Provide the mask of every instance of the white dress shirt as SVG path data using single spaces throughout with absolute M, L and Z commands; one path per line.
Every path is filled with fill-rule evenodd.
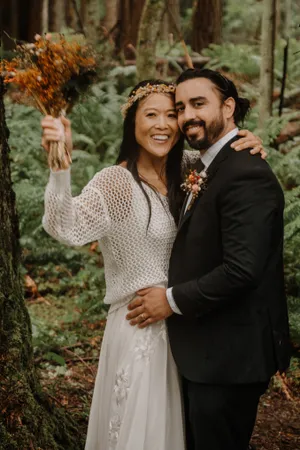
M 238 128 L 235 128 L 224 136 L 210 147 L 202 156 L 200 153 L 200 157 L 204 166 L 203 170 L 207 170 L 210 165 L 214 159 L 223 147 L 232 139 L 236 136 L 238 132 Z M 166 293 L 169 304 L 174 313 L 182 314 L 175 302 L 172 292 L 172 287 L 167 289 Z M 185 209 L 185 214 L 192 198 L 192 193 L 190 193 Z

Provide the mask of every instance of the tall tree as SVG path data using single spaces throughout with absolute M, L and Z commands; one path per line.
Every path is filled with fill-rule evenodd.
M 49 0 L 42 0 L 42 32 L 44 33 L 48 31 L 49 21 Z
M 213 42 L 217 44 L 221 43 L 221 34 L 222 12 L 222 0 L 196 0 L 194 4 L 193 10 L 192 27 L 193 25 L 192 43 L 192 47 L 195 51 L 199 52 Z
M 90 42 L 96 43 L 99 35 L 100 17 L 100 9 L 99 0 L 81 0 L 81 17 L 86 36 Z
M 65 8 L 66 26 L 76 31 L 79 31 L 78 23 L 77 10 L 76 12 L 77 6 L 77 4 L 72 0 L 66 0 Z M 43 0 L 46 1 L 50 1 L 48 0 Z
M 108 31 L 113 30 L 112 29 L 116 24 L 118 22 L 119 14 L 119 9 L 121 5 L 121 4 L 120 0 L 105 0 L 105 12 L 104 25 L 107 30 Z
M 74 426 L 59 409 L 55 409 L 41 389 L 36 374 L 34 366 L 30 318 L 23 297 L 23 292 L 20 274 L 20 255 L 18 219 L 16 210 L 15 197 L 12 186 L 8 140 L 8 131 L 5 119 L 5 111 L 3 99 L 4 93 L 4 85 L 3 80 L 0 76 L 0 221 L 1 225 L 0 230 L 0 411 L 0 448 L 13 450 L 30 449 L 73 450 L 78 447 L 79 434 Z
M 286 39 L 290 36 L 292 21 L 292 0 L 285 0 L 284 5 L 284 38 Z
M 21 0 L 13 0 L 10 2 L 0 2 L 0 30 L 5 32 L 2 36 L 5 49 L 14 48 L 14 39 L 27 41 L 31 41 L 36 33 L 40 33 L 42 31 L 41 22 L 41 4 L 40 0 L 29 0 L 25 2 Z
M 61 32 L 62 28 L 66 25 L 65 14 L 65 0 L 53 0 L 49 2 L 49 31 L 56 32 Z
M 167 6 L 164 14 L 161 26 L 160 35 L 160 39 L 164 40 L 168 40 L 168 37 L 170 33 L 171 33 L 176 36 L 177 32 L 175 27 L 174 24 L 174 20 L 179 28 L 180 28 L 180 1 L 178 0 L 167 0 L 166 2 Z
M 143 10 L 145 4 L 145 0 L 124 0 L 120 3 L 119 14 L 119 36 L 117 40 L 117 48 L 125 50 L 125 56 L 129 58 L 133 56 L 129 46 L 136 47 L 138 38 L 139 27 Z
M 137 52 L 137 59 L 136 63 L 137 69 L 137 77 L 139 81 L 147 78 L 155 78 L 156 72 L 156 48 L 161 22 L 166 6 L 166 0 L 146 0 L 141 18 L 138 37 Z
M 276 0 L 263 0 L 262 34 L 261 35 L 261 55 L 260 78 L 260 90 L 259 113 L 259 128 L 263 128 L 265 122 L 272 114 L 272 103 L 274 80 L 274 52 L 275 42 L 276 20 Z

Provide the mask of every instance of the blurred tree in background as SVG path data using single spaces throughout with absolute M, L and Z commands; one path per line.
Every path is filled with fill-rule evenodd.
M 192 42 L 192 46 L 195 51 L 199 52 L 205 48 L 210 44 L 221 44 L 222 9 L 222 0 L 197 0 L 194 4 L 193 18 L 192 23 L 193 29 Z

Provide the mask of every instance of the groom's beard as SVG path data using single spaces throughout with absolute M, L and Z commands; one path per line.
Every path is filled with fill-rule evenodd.
M 218 117 L 217 117 L 208 125 L 203 121 L 191 120 L 186 122 L 183 127 L 183 132 L 189 144 L 193 149 L 198 150 L 206 150 L 210 147 L 216 142 L 217 142 L 220 136 L 224 130 L 225 126 L 224 120 L 221 112 Z M 199 126 L 203 128 L 203 138 L 197 138 L 198 133 L 195 134 L 188 137 L 186 134 L 187 127 L 195 125 L 193 126 Z

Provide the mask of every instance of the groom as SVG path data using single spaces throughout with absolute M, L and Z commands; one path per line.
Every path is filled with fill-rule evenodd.
M 255 421 L 259 398 L 267 388 L 270 378 L 277 370 L 284 371 L 289 363 L 288 325 L 282 262 L 284 197 L 278 182 L 267 163 L 258 156 L 251 156 L 248 151 L 236 152 L 229 145 L 237 139 L 237 125 L 242 122 L 249 107 L 247 100 L 240 98 L 233 83 L 216 71 L 189 69 L 180 75 L 177 81 L 176 104 L 179 125 L 192 148 L 201 151 L 194 175 L 201 175 L 201 180 L 192 183 L 202 187 L 197 196 L 188 188 L 170 261 L 169 288 L 150 288 L 139 292 L 139 298 L 131 303 L 129 318 L 135 320 L 135 312 L 143 306 L 145 321 L 139 326 L 143 327 L 167 317 L 169 337 L 172 352 L 182 378 L 186 417 L 187 450 L 247 450 Z

